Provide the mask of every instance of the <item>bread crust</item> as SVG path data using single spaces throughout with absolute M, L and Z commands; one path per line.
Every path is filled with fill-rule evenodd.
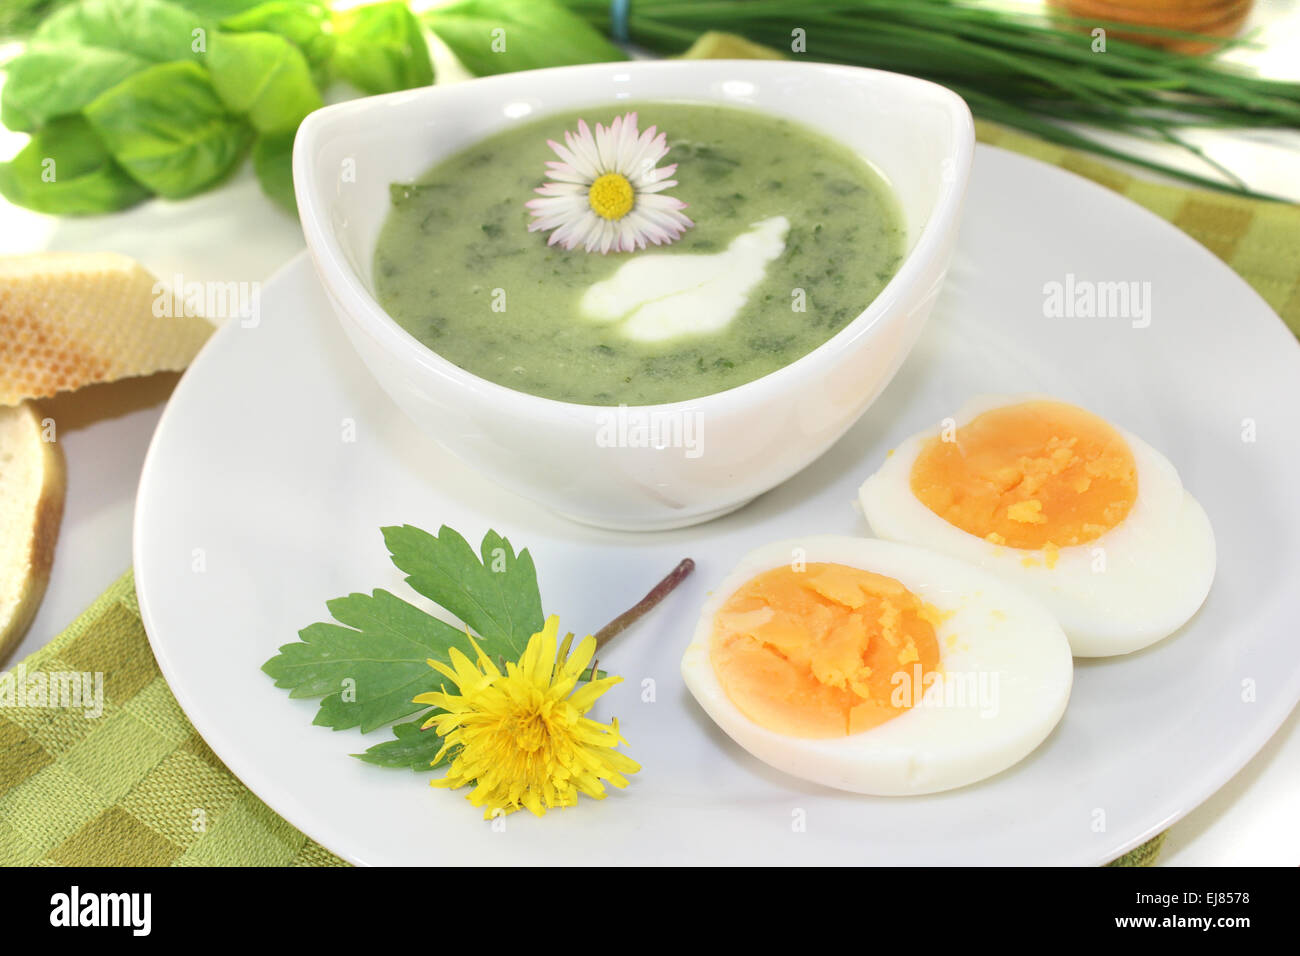
M 66 459 L 58 441 L 45 441 L 36 409 L 28 404 L 19 412 L 30 416 L 31 435 L 40 448 L 31 450 L 42 457 L 41 486 L 24 552 L 26 560 L 2 573 L 22 574 L 23 578 L 18 588 L 19 598 L 8 620 L 0 620 L 0 665 L 4 662 L 29 628 L 41 603 L 49 581 L 62 520 L 66 495 Z M 0 495 L 6 490 L 0 484 Z
M 173 315 L 155 306 L 172 299 L 171 292 L 131 258 L 112 253 L 41 253 L 21 256 L 0 256 L 0 405 L 15 405 L 27 399 L 51 397 L 59 391 L 72 390 L 91 384 L 186 368 L 213 330 L 212 323 L 196 315 Z

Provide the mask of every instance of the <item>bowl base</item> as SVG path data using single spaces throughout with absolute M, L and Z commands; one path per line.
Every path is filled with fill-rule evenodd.
M 554 512 L 569 520 L 582 525 L 615 531 L 638 532 L 669 531 L 705 523 L 727 515 L 749 504 L 755 498 L 751 497 L 709 512 L 688 516 L 671 516 L 662 518 L 624 522 L 613 520 L 604 520 L 571 514 L 557 510 Z

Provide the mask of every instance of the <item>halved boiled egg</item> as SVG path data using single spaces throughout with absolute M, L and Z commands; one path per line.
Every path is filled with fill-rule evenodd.
M 1036 601 L 986 573 L 945 556 L 890 542 L 843 536 L 816 536 L 772 544 L 752 551 L 712 593 L 680 665 L 687 687 L 720 728 L 757 759 L 792 775 L 840 789 L 878 795 L 921 794 L 956 788 L 996 774 L 1024 758 L 1046 738 L 1065 712 L 1074 668 L 1066 636 L 1048 611 Z
M 1184 488 L 1172 463 L 1142 440 L 1083 409 L 1049 398 L 984 397 L 970 402 L 954 419 L 904 441 L 861 487 L 859 500 L 875 535 L 946 553 L 997 574 L 1041 600 L 1061 622 L 1076 656 L 1093 657 L 1127 653 L 1149 645 L 1179 629 L 1204 602 L 1216 569 L 1215 541 L 1206 513 Z

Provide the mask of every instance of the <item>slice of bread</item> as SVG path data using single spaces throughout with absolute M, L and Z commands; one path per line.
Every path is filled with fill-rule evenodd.
M 90 384 L 185 368 L 212 332 L 213 325 L 199 316 L 155 314 L 155 302 L 172 294 L 134 260 L 114 253 L 52 253 L 0 256 L 0 406 L 14 405 L 29 398 L 42 398 Z
M 42 420 L 30 402 L 12 407 L 0 407 L 0 665 L 27 630 L 42 599 L 49 578 L 64 505 L 66 475 L 63 454 L 56 441 L 46 441 Z

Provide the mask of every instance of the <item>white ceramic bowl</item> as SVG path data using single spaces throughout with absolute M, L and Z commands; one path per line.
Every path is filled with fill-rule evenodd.
M 731 511 L 792 476 L 828 449 L 864 412 L 901 365 L 935 302 L 955 240 L 973 149 L 973 125 L 966 104 L 952 92 L 926 81 L 886 72 L 821 64 L 765 61 L 655 61 L 603 64 L 519 73 L 347 102 L 315 111 L 299 127 L 293 160 L 296 195 L 307 244 L 326 292 L 358 354 L 392 398 L 429 436 L 494 480 L 575 520 L 605 527 L 633 530 L 665 529 L 698 523 Z M 782 369 L 734 389 L 686 402 L 618 409 L 558 402 L 513 390 L 475 376 L 427 349 L 384 312 L 373 296 L 372 259 L 378 234 L 389 209 L 389 183 L 413 179 L 438 160 L 504 128 L 550 113 L 621 101 L 663 100 L 732 104 L 793 118 L 838 140 L 876 166 L 896 192 L 907 227 L 907 255 L 897 274 L 873 303 L 829 341 Z

